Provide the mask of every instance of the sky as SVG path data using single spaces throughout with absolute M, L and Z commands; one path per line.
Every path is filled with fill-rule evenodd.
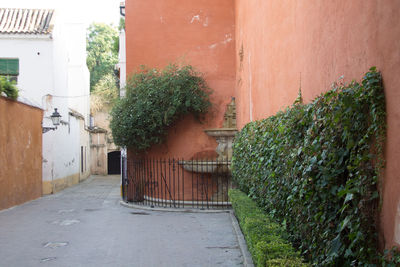
M 69 16 L 78 18 L 88 25 L 93 22 L 101 22 L 109 24 L 112 23 L 116 26 L 118 25 L 120 16 L 119 13 L 119 4 L 124 0 L 0 0 L 0 7 L 7 8 L 51 8 L 60 9 L 66 12 Z

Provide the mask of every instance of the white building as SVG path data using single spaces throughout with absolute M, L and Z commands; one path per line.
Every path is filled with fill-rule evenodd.
M 90 173 L 89 163 L 90 159 L 89 133 L 86 129 L 89 119 L 89 100 L 90 96 L 89 73 L 86 64 L 86 30 L 83 22 L 67 21 L 60 12 L 49 9 L 18 9 L 0 8 L 0 75 L 6 75 L 16 80 L 20 95 L 18 100 L 44 109 L 43 127 L 52 127 L 50 117 L 56 107 L 61 115 L 62 124 L 55 130 L 51 130 L 43 134 L 43 194 L 53 193 L 78 182 L 88 177 Z
M 119 71 L 120 87 L 120 96 L 123 97 L 125 96 L 126 92 L 125 88 L 126 84 L 126 39 L 125 30 L 126 29 L 122 28 L 119 33 L 119 61 L 117 67 Z M 125 4 L 123 1 L 121 4 L 121 10 L 125 8 Z

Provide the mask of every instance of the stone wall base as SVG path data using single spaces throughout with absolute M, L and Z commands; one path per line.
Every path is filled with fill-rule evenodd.
M 80 181 L 80 177 L 79 173 L 72 175 L 62 178 L 51 181 L 43 181 L 42 184 L 42 194 L 45 195 L 52 194 L 60 191 L 66 188 L 79 183 Z

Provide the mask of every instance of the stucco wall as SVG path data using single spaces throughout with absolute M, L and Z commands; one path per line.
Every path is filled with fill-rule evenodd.
M 233 0 L 145 0 L 126 0 L 126 39 L 127 75 L 137 70 L 140 65 L 162 68 L 171 63 L 175 62 L 189 64 L 195 67 L 197 71 L 202 72 L 209 86 L 214 92 L 211 98 L 213 107 L 204 124 L 197 123 L 190 115 L 170 130 L 168 141 L 163 145 L 155 147 L 151 154 L 159 156 L 170 156 L 190 158 L 197 152 L 215 149 L 217 145 L 214 139 L 206 135 L 203 130 L 207 128 L 221 127 L 226 106 L 231 101 L 230 97 L 234 95 L 235 59 L 234 55 L 235 51 L 234 10 Z
M 0 51 L 0 58 L 19 58 L 19 69 L 18 86 L 20 98 L 19 100 L 38 107 L 43 107 L 44 103 L 43 95 L 53 92 L 54 85 L 54 81 L 52 65 L 53 59 L 53 43 L 50 38 L 40 38 L 42 37 L 33 38 L 25 37 L 27 38 L 12 39 L 7 35 L 0 35 L 1 48 Z
M 122 29 L 119 34 L 119 63 L 118 63 L 120 75 L 120 94 L 121 96 L 125 96 L 126 75 L 126 44 L 125 31 L 126 30 Z
M 85 121 L 82 119 L 79 120 L 80 136 L 80 144 L 81 148 L 80 155 L 80 181 L 82 181 L 86 179 L 90 176 L 91 153 L 90 148 L 90 134 L 88 130 L 86 129 L 85 125 Z
M 400 126 L 399 122 L 400 110 L 398 103 L 400 103 L 400 81 L 398 77 L 400 68 L 400 21 L 398 17 L 400 2 L 396 0 L 380 1 L 376 0 L 366 1 L 358 0 L 318 1 L 312 2 L 305 0 L 294 1 L 286 0 L 235 0 L 236 32 L 236 85 L 238 122 L 241 127 L 250 121 L 267 117 L 295 101 L 300 85 L 304 99 L 307 103 L 320 93 L 329 89 L 331 83 L 343 75 L 345 81 L 359 79 L 372 66 L 377 66 L 383 76 L 387 103 L 387 121 L 388 127 L 386 153 L 387 164 L 383 182 L 383 203 L 381 217 L 382 239 L 387 248 L 400 243 L 400 181 L 399 177 L 400 169 L 398 162 L 400 155 Z
M 0 195 L 0 210 L 14 206 L 40 197 L 42 192 L 42 134 L 41 125 L 43 110 L 14 101 L 12 101 L 0 96 Z
M 49 194 L 54 193 L 79 182 L 80 168 L 80 134 L 79 119 L 64 112 L 60 112 L 62 116 L 62 120 L 69 124 L 62 124 L 54 131 L 50 131 L 43 134 L 43 194 Z M 74 181 L 67 181 L 72 179 Z
M 118 148 L 112 141 L 112 135 L 110 127 L 110 108 L 104 108 L 103 110 L 97 111 L 92 113 L 95 126 L 103 129 L 107 131 L 104 141 L 104 143 L 107 147 L 107 152 L 115 151 L 119 150 L 119 146 Z M 96 140 L 95 143 L 97 142 Z
M 90 108 L 90 74 L 86 64 L 86 25 L 78 19 L 76 21 L 68 16 L 66 15 L 64 28 L 60 37 L 59 35 L 60 42 L 66 42 L 66 48 L 68 52 L 68 58 L 66 59 L 68 63 L 68 74 L 67 81 L 69 98 L 68 99 L 68 107 L 78 112 L 83 116 L 85 120 L 89 120 Z
M 67 15 L 60 11 L 56 17 L 55 26 L 53 32 L 53 65 L 52 74 L 54 78 L 54 84 L 53 91 L 48 92 L 54 96 L 46 98 L 45 104 L 46 116 L 51 115 L 54 107 L 58 108 L 63 120 L 65 123 L 59 126 L 57 130 L 46 133 L 43 140 L 44 147 L 43 156 L 44 160 L 43 167 L 43 179 L 44 183 L 43 192 L 45 194 L 53 193 L 78 182 L 82 179 L 88 177 L 87 168 L 82 172 L 81 146 L 86 147 L 86 157 L 84 152 L 83 158 L 90 159 L 90 151 L 88 142 L 89 138 L 89 134 L 85 129 L 85 123 L 82 123 L 80 117 L 73 116 L 69 113 L 71 108 L 81 114 L 86 121 L 88 119 L 89 109 L 89 76 L 85 60 L 86 50 L 85 29 L 85 25 L 79 21 L 69 20 Z
M 111 131 L 109 126 L 110 120 L 109 116 L 110 108 L 104 107 L 103 110 L 97 111 L 92 111 L 93 121 L 94 121 L 95 129 L 91 131 L 90 137 L 91 143 L 90 142 L 91 152 L 91 168 L 92 174 L 107 175 L 108 171 L 108 153 L 112 151 L 119 151 L 119 149 L 112 141 L 112 136 Z M 100 129 L 96 128 L 99 127 Z
M 94 131 L 90 133 L 90 149 L 91 155 L 90 164 L 91 174 L 102 175 L 107 175 L 108 170 L 107 153 L 108 151 L 107 146 L 107 142 L 106 131 Z

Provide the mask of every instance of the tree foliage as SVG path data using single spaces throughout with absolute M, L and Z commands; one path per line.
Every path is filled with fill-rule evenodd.
M 166 136 L 168 128 L 178 119 L 182 116 L 189 113 L 200 119 L 207 111 L 211 104 L 209 100 L 210 91 L 201 75 L 195 72 L 191 66 L 178 67 L 174 64 L 161 71 L 154 69 L 148 69 L 144 67 L 127 80 L 126 90 L 127 94 L 125 98 L 118 100 L 111 112 L 111 120 L 110 125 L 115 145 L 130 147 L 137 151 L 144 150 L 155 144 L 161 143 Z
M 115 76 L 109 73 L 105 75 L 95 84 L 94 89 L 91 94 L 91 111 L 95 113 L 96 112 L 102 110 L 110 110 L 112 106 L 119 97 L 119 90 L 117 86 L 117 82 Z
M 113 26 L 105 24 L 99 23 L 94 23 L 89 26 L 88 30 L 87 39 L 87 65 L 90 72 L 90 87 L 93 92 L 95 86 L 105 75 L 110 74 L 115 75 L 114 72 L 115 66 L 118 62 L 118 40 L 118 32 Z
M 297 104 L 286 110 L 264 120 L 253 122 L 245 126 L 237 136 L 234 145 L 232 169 L 234 178 L 241 188 L 277 219 L 286 225 L 292 240 L 303 252 L 305 256 L 316 266 L 376 266 L 384 263 L 377 247 L 377 220 L 379 200 L 378 177 L 384 165 L 383 150 L 385 135 L 385 100 L 380 73 L 372 67 L 360 83 L 354 81 L 348 85 L 335 85 L 333 89 L 315 99 L 312 103 L 307 105 Z

